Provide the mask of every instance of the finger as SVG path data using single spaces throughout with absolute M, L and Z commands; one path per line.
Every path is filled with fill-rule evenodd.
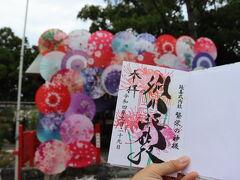
M 176 178 L 165 176 L 164 175 L 163 180 L 176 180 Z
M 181 179 L 182 180 L 196 180 L 197 176 L 198 178 L 198 173 L 196 172 L 192 172 L 188 174 Z
M 166 162 L 158 164 L 152 163 L 154 164 L 152 164 L 146 168 L 146 171 L 148 171 L 148 174 L 151 174 L 155 176 L 155 178 L 158 178 L 162 176 L 177 172 L 182 170 L 186 168 L 190 162 L 190 161 L 189 157 L 185 156 L 183 156 L 176 160 L 173 160 Z

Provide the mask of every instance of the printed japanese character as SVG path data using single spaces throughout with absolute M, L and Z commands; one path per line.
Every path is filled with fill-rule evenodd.
M 137 70 L 133 70 L 135 71 L 132 73 L 131 72 L 129 76 L 133 76 L 132 80 L 133 78 L 133 82 L 134 82 L 136 77 L 139 79 L 143 79 L 139 76 L 139 73 L 137 73 Z
M 176 112 L 176 115 L 177 119 L 181 119 L 182 117 L 182 113 L 180 112 Z
M 174 142 L 172 145 L 172 149 L 179 149 L 179 147 L 178 143 Z

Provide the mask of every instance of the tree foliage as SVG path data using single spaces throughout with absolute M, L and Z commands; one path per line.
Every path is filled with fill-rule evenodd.
M 10 28 L 5 27 L 5 28 L 0 29 L 0 82 L 1 86 L 0 91 L 0 101 L 16 101 L 17 99 L 18 78 L 19 70 L 20 55 L 21 45 L 21 39 L 14 34 Z M 30 101 L 34 100 L 34 95 L 36 91 L 40 84 L 34 80 L 34 78 L 23 75 L 22 88 L 22 100 Z M 24 59 L 23 72 L 27 69 L 37 55 L 37 47 L 31 47 L 27 44 L 26 43 L 24 55 Z M 27 39 L 26 42 L 27 43 Z
M 108 4 L 105 8 L 98 6 L 91 5 L 87 5 L 79 12 L 78 17 L 84 20 L 89 19 L 93 21 L 89 31 L 92 32 L 99 30 L 107 30 L 114 33 L 131 28 L 139 33 L 144 32 L 148 32 L 156 35 L 169 32 L 173 34 L 177 32 L 185 31 L 184 24 L 182 24 L 183 20 L 183 16 L 181 16 L 181 10 L 177 4 L 175 0 L 137 0 L 125 0 L 121 1 L 117 1 L 115 5 L 110 2 Z
M 175 37 L 179 37 L 181 35 L 190 35 L 196 38 L 205 36 L 213 40 L 217 46 L 219 55 L 216 61 L 218 65 L 236 62 L 240 57 L 240 34 L 239 30 L 240 8 L 240 0 L 157 0 L 106 0 L 107 4 L 104 8 L 100 6 L 88 5 L 81 9 L 77 16 L 79 18 L 83 20 L 91 20 L 92 22 L 90 29 L 90 32 L 94 32 L 98 30 L 106 30 L 114 33 L 125 30 L 130 28 L 139 33 L 147 32 L 157 36 L 165 33 L 174 35 Z M 184 19 L 183 5 L 187 6 L 188 17 Z

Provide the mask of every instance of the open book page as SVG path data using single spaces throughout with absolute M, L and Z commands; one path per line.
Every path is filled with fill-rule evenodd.
M 181 71 L 158 67 L 128 62 L 124 62 L 123 65 L 114 122 L 109 155 L 108 162 L 112 164 L 121 166 L 144 167 L 153 162 L 157 163 L 177 158 L 184 153 L 184 137 L 186 112 L 188 96 L 187 96 L 189 73 Z
M 190 80 L 188 108 L 188 116 L 187 121 L 185 124 L 185 153 L 191 157 L 192 161 L 186 172 L 194 170 L 198 171 L 199 174 L 203 176 L 217 179 L 230 180 L 239 180 L 239 176 L 240 165 L 239 167 L 240 158 L 239 154 L 240 150 L 240 129 L 240 82 L 239 77 L 240 67 L 240 63 L 235 64 L 222 66 L 201 71 L 191 72 Z

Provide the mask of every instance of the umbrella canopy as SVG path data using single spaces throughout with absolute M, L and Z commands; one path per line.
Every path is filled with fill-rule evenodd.
M 83 141 L 75 141 L 75 142 L 68 144 L 68 146 L 71 152 L 72 156 L 71 160 L 69 161 L 68 166 L 78 168 L 85 167 L 96 161 L 97 154 L 97 150 L 96 147 L 89 142 Z
M 35 96 L 35 102 L 37 107 L 43 114 L 56 113 L 64 113 L 67 109 L 69 107 L 70 101 L 70 94 L 68 90 L 65 86 L 59 84 L 55 84 L 48 83 L 41 85 L 37 92 Z
M 45 142 L 40 144 L 40 145 L 35 153 L 35 159 L 36 165 L 43 173 L 48 174 L 56 174 L 60 173 L 64 171 L 68 165 L 68 163 L 72 156 L 71 157 L 71 153 L 69 147 L 61 141 L 55 140 L 50 140 Z
M 84 115 L 90 119 L 91 121 L 95 115 L 96 111 L 96 107 L 95 103 L 90 97 L 85 94 L 81 93 L 74 93 L 72 94 L 71 95 L 71 103 L 68 109 L 65 113 L 66 118 L 67 117 L 70 116 L 74 114 L 80 114 Z
M 90 119 L 83 115 L 77 114 L 73 114 L 65 119 L 61 125 L 60 130 L 60 135 L 62 140 L 67 144 L 71 143 L 72 142 L 80 140 L 83 141 L 87 141 L 87 142 L 91 141 L 92 138 L 94 134 L 94 129 L 92 121 Z

